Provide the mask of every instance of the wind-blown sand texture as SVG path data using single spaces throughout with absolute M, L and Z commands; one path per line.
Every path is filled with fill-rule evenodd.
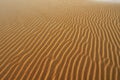
M 85 2 L 81 3 L 77 1 L 73 1 L 65 0 L 67 1 L 47 0 L 49 1 L 44 1 L 33 3 L 35 2 L 25 3 L 24 1 L 11 3 L 9 2 L 4 2 L 0 3 L 0 80 L 120 80 L 120 4 L 94 3 Z

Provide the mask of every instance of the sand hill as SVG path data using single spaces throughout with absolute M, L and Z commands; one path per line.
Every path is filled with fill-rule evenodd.
M 10 0 L 6 1 L 0 1 L 0 80 L 120 80 L 120 4 L 109 3 L 87 2 L 80 1 L 76 0 L 75 1 L 71 0 L 60 0 L 62 1 L 54 0 L 37 1 L 39 0 L 32 1 L 26 0 L 27 1 L 20 0 L 22 1 L 14 0 Z

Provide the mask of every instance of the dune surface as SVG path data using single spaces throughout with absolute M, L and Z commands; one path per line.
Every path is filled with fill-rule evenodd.
M 35 1 L 29 0 L 6 0 L 4 1 L 0 1 L 0 80 L 120 80 L 120 5 L 118 4 L 93 2 L 87 1 L 87 2 L 76 0 L 33 0 Z

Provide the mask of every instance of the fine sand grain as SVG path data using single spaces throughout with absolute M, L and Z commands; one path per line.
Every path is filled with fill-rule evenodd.
M 25 1 L 21 0 L 21 1 L 7 0 L 9 1 L 0 1 L 0 59 L 0 80 L 120 80 L 120 4 L 104 3 L 98 3 L 92 2 L 94 3 L 80 1 L 76 0 L 55 0 L 37 1 L 39 0 L 31 1 L 27 0 Z

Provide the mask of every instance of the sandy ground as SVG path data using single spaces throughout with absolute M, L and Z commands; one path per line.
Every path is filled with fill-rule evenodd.
M 120 80 L 120 22 L 120 5 L 113 3 L 107 3 L 101 2 L 103 3 L 93 2 L 87 2 L 75 0 L 60 0 L 62 1 L 54 0 L 37 0 L 33 1 L 25 0 L 6 0 L 4 1 L 0 1 L 0 80 Z

